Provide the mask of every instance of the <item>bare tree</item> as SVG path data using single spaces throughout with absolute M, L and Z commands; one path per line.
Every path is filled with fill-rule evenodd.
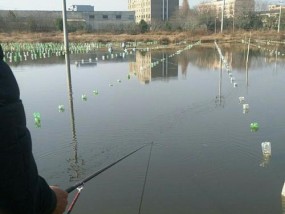
M 181 9 L 181 15 L 183 16 L 187 16 L 189 13 L 190 9 L 189 5 L 188 0 L 183 0 L 182 6 Z

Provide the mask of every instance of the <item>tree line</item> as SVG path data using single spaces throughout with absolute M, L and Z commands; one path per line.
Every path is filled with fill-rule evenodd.
M 199 12 L 197 8 L 190 9 L 187 0 L 184 0 L 181 8 L 175 12 L 173 16 L 167 21 L 154 21 L 150 24 L 142 20 L 138 23 L 118 24 L 110 23 L 100 27 L 100 29 L 94 29 L 90 24 L 82 23 L 72 23 L 68 22 L 68 28 L 69 32 L 82 31 L 103 33 L 108 32 L 116 34 L 124 33 L 131 34 L 139 34 L 151 31 L 155 32 L 158 31 L 186 31 L 210 33 L 219 33 L 220 31 L 222 22 L 221 17 L 217 17 L 216 11 Z M 41 18 L 31 16 L 23 18 L 21 17 L 17 17 L 13 11 L 9 11 L 5 16 L 0 16 L 0 31 L 5 32 L 18 31 L 35 32 L 39 32 L 62 31 L 63 29 L 62 18 L 51 19 L 51 17 Z M 236 12 L 235 15 L 230 18 L 223 18 L 223 29 L 227 32 L 233 32 L 236 30 L 274 30 L 278 28 L 279 20 L 279 15 L 273 16 L 267 16 L 261 15 L 261 13 L 257 11 L 247 11 L 242 9 Z M 285 28 L 285 10 L 281 12 L 280 27 L 281 30 Z M 259 8 L 264 8 L 264 4 L 259 3 Z

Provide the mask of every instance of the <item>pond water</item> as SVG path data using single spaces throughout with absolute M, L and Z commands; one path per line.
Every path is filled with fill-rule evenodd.
M 184 214 L 255 214 L 277 214 L 285 213 L 285 202 L 282 206 L 281 192 L 285 178 L 285 119 L 284 115 L 285 103 L 284 95 L 285 87 L 284 56 L 266 50 L 254 49 L 250 51 L 247 65 L 247 48 L 245 44 L 220 46 L 222 52 L 230 68 L 230 72 L 221 64 L 218 52 L 214 44 L 204 47 L 198 45 L 174 55 L 176 50 L 141 52 L 133 53 L 123 57 L 118 55 L 103 61 L 100 56 L 97 64 L 76 65 L 74 61 L 87 60 L 96 56 L 91 54 L 71 55 L 71 88 L 68 80 L 64 58 L 51 58 L 11 65 L 19 84 L 33 141 L 33 150 L 40 174 L 51 184 L 56 184 L 65 189 L 141 146 L 153 142 L 153 147 L 148 146 L 132 155 L 87 183 L 74 208 L 73 213 L 127 214 L 140 213 L 171 214 L 175 213 Z M 270 141 L 273 154 L 269 157 L 262 155 L 261 142 Z M 41 113 L 41 124 L 35 124 L 33 115 L 34 111 Z M 244 97 L 249 110 L 244 112 L 238 97 Z M 250 130 L 250 125 L 253 121 L 259 123 L 259 129 L 255 131 Z M 58 105 L 64 105 L 64 112 L 59 112 Z M 69 201 L 75 195 L 71 193 Z M 86 99 L 82 99 L 82 95 L 86 95 Z

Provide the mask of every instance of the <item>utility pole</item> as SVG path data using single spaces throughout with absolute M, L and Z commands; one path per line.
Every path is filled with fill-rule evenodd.
M 217 17 L 215 17 L 215 35 L 216 33 L 216 28 L 217 22 L 216 24 L 217 20 Z
M 167 14 L 167 22 L 169 18 L 169 7 L 168 0 L 167 0 L 166 4 L 167 6 L 167 10 L 166 8 L 167 12 L 166 10 Z
M 163 22 L 165 19 L 165 0 L 162 0 L 163 5 L 162 6 L 162 12 Z
M 234 30 L 235 20 L 235 9 L 233 9 L 233 32 L 234 34 Z
M 281 12 L 282 10 L 281 5 L 281 1 L 279 1 L 280 5 L 279 17 L 278 24 L 278 34 L 280 32 L 280 28 L 281 16 Z
M 221 33 L 223 33 L 224 17 L 224 13 L 225 5 L 225 0 L 223 0 L 222 12 L 221 25 Z

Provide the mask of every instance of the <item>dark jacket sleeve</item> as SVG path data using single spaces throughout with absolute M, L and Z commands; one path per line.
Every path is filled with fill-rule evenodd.
M 54 193 L 43 178 L 38 175 L 37 167 L 32 152 L 32 142 L 30 133 L 26 126 L 26 119 L 23 105 L 19 97 L 19 88 L 11 70 L 7 64 L 0 59 L 0 164 L 1 168 L 0 183 L 0 210 L 8 210 L 8 213 L 35 214 L 49 214 L 55 209 L 56 203 L 56 198 Z

